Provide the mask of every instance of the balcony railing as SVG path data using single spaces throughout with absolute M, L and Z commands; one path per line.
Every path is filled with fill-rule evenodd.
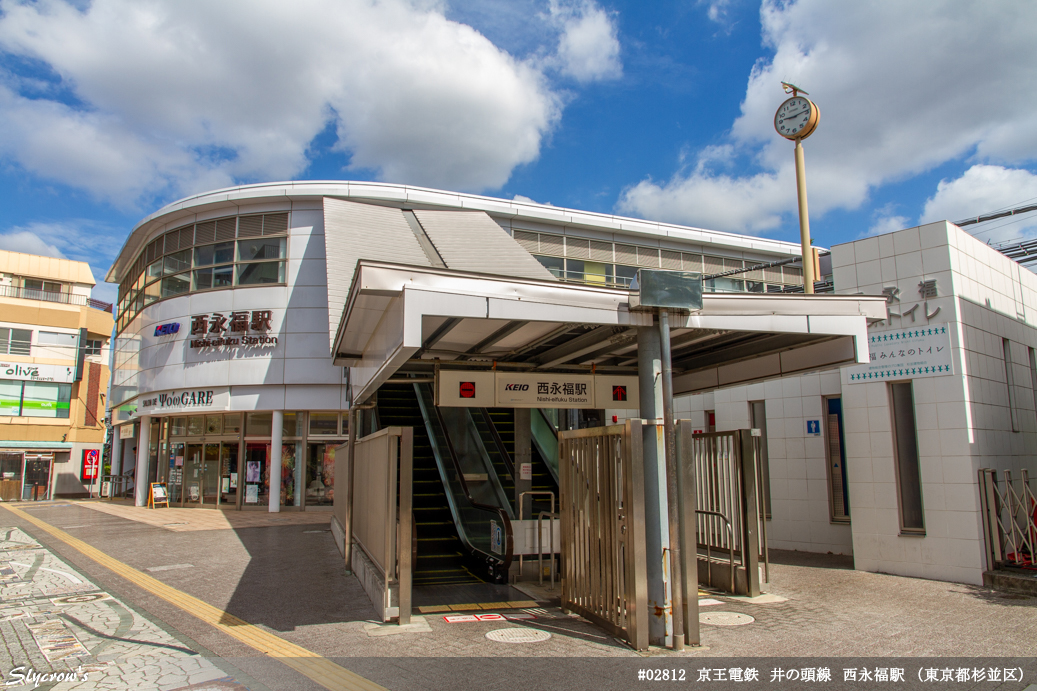
M 12 286 L 0 286 L 0 297 L 8 297 L 53 302 L 74 305 L 88 306 L 105 312 L 112 313 L 113 308 L 112 304 L 84 296 L 70 293 L 30 289 Z

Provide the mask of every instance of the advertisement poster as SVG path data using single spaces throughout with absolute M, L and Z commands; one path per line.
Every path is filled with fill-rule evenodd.
M 175 466 L 179 467 L 183 466 L 184 462 L 184 457 L 183 455 L 179 455 L 175 457 Z
M 230 489 L 237 489 L 237 479 L 238 475 L 235 471 L 230 474 Z
M 81 478 L 85 481 L 92 481 L 97 479 L 99 467 L 100 453 L 98 449 L 85 449 L 83 452 L 83 461 Z
M 245 495 L 245 503 L 252 504 L 258 503 L 258 485 L 247 485 Z
M 246 465 L 246 483 L 258 483 L 260 480 L 260 461 L 248 461 Z
M 192 483 L 189 485 L 188 498 L 191 501 L 199 501 L 200 497 L 200 486 L 196 483 Z
M 230 477 L 223 477 L 221 483 L 221 492 L 225 494 L 229 492 L 230 488 Z

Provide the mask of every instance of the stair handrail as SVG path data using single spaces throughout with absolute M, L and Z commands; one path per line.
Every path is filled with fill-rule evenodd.
M 536 408 L 537 412 L 547 424 L 554 434 L 557 436 L 558 429 L 556 425 L 547 417 L 542 408 Z
M 479 509 L 497 514 L 501 519 L 504 531 L 505 543 L 505 552 L 503 558 L 502 572 L 506 575 L 510 567 L 513 556 L 514 540 L 511 522 L 507 514 L 502 508 L 482 503 L 473 498 L 449 435 L 446 431 L 446 423 L 438 406 L 433 405 L 432 409 L 443 432 L 443 436 L 446 442 L 448 455 L 464 494 L 472 506 Z M 471 548 L 480 551 L 474 545 L 468 544 Z M 415 387 L 420 385 L 415 383 Z M 495 559 L 493 555 L 488 555 Z
M 514 478 L 516 477 L 513 460 L 497 430 L 494 424 L 487 408 L 484 407 L 479 409 L 484 421 L 490 431 L 491 436 L 497 449 L 504 461 L 507 472 Z

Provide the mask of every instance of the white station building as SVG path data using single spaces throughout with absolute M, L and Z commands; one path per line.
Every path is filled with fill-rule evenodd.
M 461 367 L 479 371 L 492 388 L 503 372 L 551 371 L 592 378 L 599 393 L 585 403 L 587 425 L 637 415 L 633 405 L 601 396 L 603 380 L 637 375 L 638 329 L 652 325 L 630 305 L 629 283 L 639 268 L 701 272 L 708 276 L 793 258 L 801 251 L 796 244 L 527 203 L 387 184 L 340 182 L 302 182 L 244 186 L 193 196 L 163 208 L 136 225 L 107 278 L 119 284 L 110 396 L 118 437 L 115 468 L 167 484 L 172 505 L 271 510 L 329 510 L 335 500 L 335 450 L 348 436 L 347 410 L 404 377 L 435 377 Z M 1032 466 L 1037 433 L 1036 280 L 1028 271 L 949 224 L 940 223 L 834 247 L 828 274 L 835 290 L 825 295 L 803 296 L 800 266 L 781 264 L 705 280 L 702 310 L 675 320 L 671 328 L 677 415 L 702 430 L 761 429 L 770 547 L 854 555 L 856 568 L 974 583 L 981 582 L 984 563 L 977 469 Z M 498 391 L 479 405 L 508 406 Z M 281 472 L 271 475 L 271 456 L 280 448 Z M 146 500 L 146 482 L 136 482 L 138 504 Z

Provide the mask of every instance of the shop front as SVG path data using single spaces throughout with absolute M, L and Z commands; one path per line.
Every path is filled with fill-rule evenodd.
M 330 510 L 334 496 L 334 468 L 336 449 L 346 441 L 346 416 L 336 411 L 284 411 L 278 464 L 273 464 L 273 412 L 226 413 L 152 418 L 149 451 L 149 482 L 165 483 L 170 506 L 241 510 L 270 510 L 271 465 L 280 469 L 279 507 L 284 510 Z

